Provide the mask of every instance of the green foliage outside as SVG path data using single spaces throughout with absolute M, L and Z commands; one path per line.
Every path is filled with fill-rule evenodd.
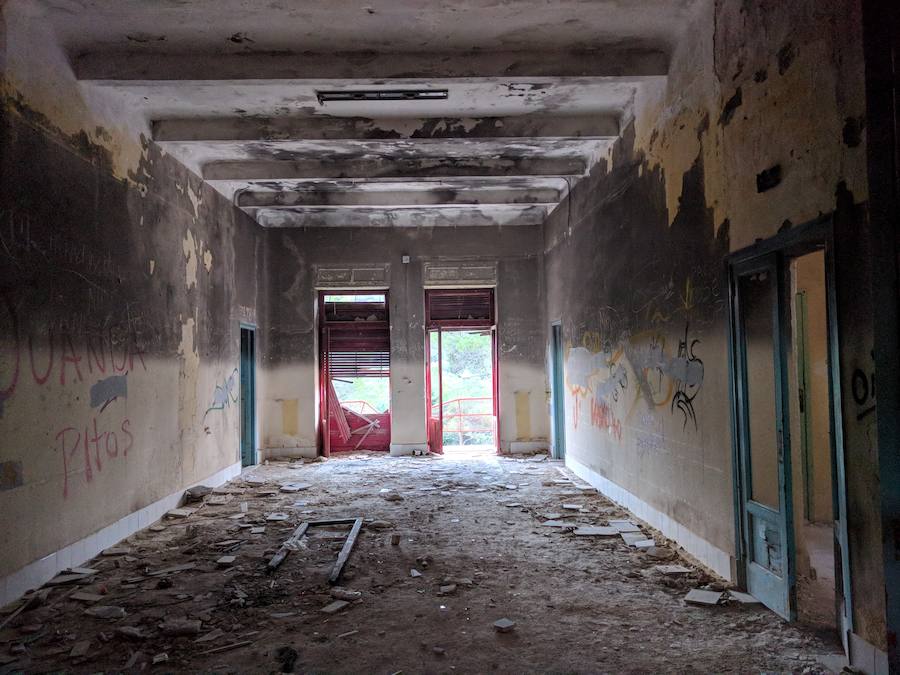
M 484 331 L 446 331 L 441 333 L 443 366 L 443 399 L 445 403 L 459 398 L 481 398 L 487 400 L 462 402 L 462 413 L 492 413 L 492 380 L 491 333 Z M 350 380 L 334 380 L 334 386 L 341 402 L 364 400 L 378 412 L 386 412 L 390 405 L 390 388 L 388 378 L 358 378 Z M 433 382 L 432 403 L 438 405 L 437 360 L 438 356 L 436 339 L 432 339 L 430 361 Z M 462 428 L 488 428 L 492 420 L 487 417 L 463 415 Z M 492 442 L 492 434 L 488 432 L 463 434 L 463 444 L 487 444 Z M 446 432 L 444 441 L 446 445 L 459 444 L 459 434 Z M 456 428 L 459 423 L 458 418 L 445 419 L 445 428 Z M 456 406 L 445 405 L 445 418 L 458 412 Z

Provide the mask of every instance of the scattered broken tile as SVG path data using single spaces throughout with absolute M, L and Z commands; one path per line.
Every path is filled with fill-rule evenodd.
M 76 601 L 92 603 L 98 602 L 104 599 L 104 596 L 97 594 L 86 592 L 79 592 L 81 591 L 70 594 L 69 598 Z
M 154 656 L 152 660 L 152 664 L 155 665 L 162 663 L 167 662 L 169 657 L 167 653 L 159 653 Z
M 102 556 L 118 556 L 132 553 L 130 549 L 122 547 L 112 547 L 110 548 L 104 549 L 101 553 Z
M 688 604 L 705 605 L 718 605 L 723 596 L 722 592 L 697 589 L 691 589 L 684 599 Z
M 653 539 L 644 539 L 633 542 L 632 546 L 637 549 L 648 549 L 654 547 L 655 543 Z
M 289 517 L 288 514 L 280 512 L 275 512 L 267 515 L 266 520 L 272 522 L 286 521 Z
M 565 517 L 569 517 L 570 514 L 565 514 L 553 512 L 549 512 L 541 514 L 541 517 L 548 520 L 556 520 Z
M 217 639 L 225 635 L 224 631 L 218 628 L 217 628 L 193 641 L 196 643 L 203 643 L 212 641 Z
M 437 594 L 443 596 L 453 594 L 457 590 L 457 586 L 458 585 L 454 584 L 441 585 Z
M 150 530 L 154 532 L 161 532 L 167 529 L 168 528 L 164 525 L 160 524 L 154 524 L 149 527 Z
M 397 502 L 402 501 L 405 499 L 399 494 L 393 492 L 382 495 L 383 499 L 390 502 Z
M 663 547 L 653 546 L 646 549 L 646 555 L 655 559 L 662 560 L 670 560 L 674 558 L 676 554 L 670 549 Z
M 187 518 L 195 513 L 198 510 L 195 508 L 183 507 L 169 510 L 166 514 L 167 517 L 174 518 Z
M 213 492 L 213 488 L 203 485 L 199 485 L 190 488 L 185 491 L 184 496 L 186 501 L 191 502 L 199 501 Z
M 592 536 L 611 537 L 616 536 L 620 533 L 614 528 L 605 526 L 582 526 L 574 530 L 574 534 L 578 536 Z
M 542 523 L 544 526 L 556 528 L 567 528 L 572 529 L 577 527 L 574 523 L 557 520 L 549 520 Z
M 569 503 L 561 505 L 564 510 L 576 511 L 580 511 L 584 508 L 583 505 L 577 504 L 572 504 Z
M 414 578 L 423 577 L 422 573 L 417 570 L 413 568 L 414 569 L 410 569 L 410 577 Z
M 493 626 L 497 632 L 502 633 L 507 633 L 513 631 L 517 623 L 507 618 L 501 618 L 493 623 Z
M 263 525 L 258 527 L 251 527 L 250 532 L 250 534 L 264 534 L 266 529 Z
M 323 607 L 320 611 L 326 614 L 333 614 L 340 611 L 346 607 L 350 604 L 347 600 L 336 600 Z
M 76 643 L 73 646 L 69 654 L 70 657 L 75 658 L 82 657 L 86 655 L 90 649 L 91 640 L 84 640 Z
M 72 583 L 76 583 L 85 580 L 90 579 L 92 575 L 88 574 L 78 574 L 62 573 L 45 583 L 45 586 L 49 586 L 62 585 Z
M 340 587 L 333 587 L 330 591 L 330 595 L 335 598 L 340 600 L 353 601 L 360 599 L 362 595 L 361 591 L 357 591 Z
M 626 544 L 630 546 L 634 546 L 638 541 L 642 541 L 646 539 L 645 535 L 639 532 L 623 532 L 619 531 L 620 536 Z
M 122 626 L 115 629 L 116 634 L 131 640 L 144 640 L 147 636 L 143 633 L 139 627 L 133 626 Z
M 164 635 L 175 637 L 182 636 L 188 636 L 199 635 L 202 624 L 201 620 L 192 619 L 169 619 L 157 626 Z
M 680 565 L 656 565 L 654 569 L 667 576 L 679 576 L 688 574 L 692 571 L 690 569 Z
M 626 520 L 609 520 L 608 525 L 616 528 L 620 533 L 635 533 L 641 531 L 639 527 L 633 522 Z
M 124 608 L 116 606 L 106 605 L 96 605 L 84 611 L 85 614 L 101 619 L 114 620 L 124 618 L 126 615 Z
M 231 495 L 215 495 L 210 497 L 205 501 L 209 505 L 224 505 L 230 502 L 232 498 Z
M 219 557 L 216 561 L 217 566 L 222 567 L 227 567 L 232 566 L 236 559 L 236 556 L 230 555 Z
M 759 600 L 751 595 L 740 591 L 733 590 L 729 590 L 728 593 L 729 598 L 734 600 L 739 603 L 750 605 L 760 604 Z
M 523 503 L 517 502 L 511 502 L 503 504 L 505 507 L 510 508 L 521 507 Z
M 236 520 L 243 519 L 247 514 L 243 512 L 238 513 L 234 514 L 228 516 L 229 519 Z

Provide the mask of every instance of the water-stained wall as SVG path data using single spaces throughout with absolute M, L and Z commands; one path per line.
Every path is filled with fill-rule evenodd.
M 389 290 L 391 327 L 391 369 L 392 445 L 399 448 L 426 445 L 424 286 L 423 270 L 426 262 L 452 261 L 497 264 L 496 296 L 498 313 L 500 414 L 500 439 L 503 450 L 515 441 L 546 443 L 548 436 L 541 308 L 537 301 L 542 288 L 541 227 L 512 225 L 504 226 L 409 228 L 310 228 L 269 230 L 269 348 L 265 362 L 262 441 L 276 455 L 280 448 L 308 450 L 316 446 L 316 368 L 317 361 L 315 269 L 317 265 L 388 266 L 387 282 L 374 284 Z M 402 255 L 410 255 L 410 263 L 402 263 Z
M 26 63 L 15 49 L 30 24 L 9 25 L 0 114 L 0 436 L 0 524 L 4 539 L 0 561 L 0 579 L 61 549 L 67 553 L 57 566 L 78 565 L 96 551 L 66 548 L 111 524 L 238 463 L 238 322 L 259 320 L 256 270 L 263 253 L 261 227 L 135 132 L 126 151 L 100 117 L 92 120 L 71 76 L 35 41 Z M 42 82 L 69 105 L 68 114 L 47 102 L 50 97 Z M 38 578 L 52 568 L 34 570 Z
M 636 97 L 624 133 L 610 153 L 552 214 L 545 226 L 547 320 L 561 319 L 565 339 L 566 457 L 620 486 L 667 518 L 695 553 L 712 561 L 735 554 L 729 394 L 727 255 L 763 239 L 826 214 L 834 217 L 844 423 L 848 469 L 849 513 L 856 632 L 875 646 L 884 649 L 883 594 L 876 556 L 866 560 L 865 550 L 880 550 L 874 444 L 874 394 L 856 404 L 851 383 L 871 374 L 871 326 L 867 317 L 865 125 L 860 18 L 855 2 L 742 3 L 704 2 L 673 58 L 666 85 L 644 87 Z

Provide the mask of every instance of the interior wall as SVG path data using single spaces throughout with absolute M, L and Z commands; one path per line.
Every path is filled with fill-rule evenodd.
M 5 539 L 0 555 L 0 580 L 26 565 L 80 541 L 119 520 L 239 462 L 238 366 L 239 321 L 259 322 L 256 272 L 263 250 L 259 226 L 140 135 L 143 119 L 116 109 L 131 126 L 108 127 L 103 115 L 94 115 L 52 39 L 41 32 L 40 17 L 23 16 L 7 8 L 0 115 L 0 424 L 0 527 Z M 96 552 L 85 548 L 68 549 L 59 566 L 78 565 Z
M 543 363 L 543 325 L 540 306 L 535 302 L 542 285 L 541 227 L 511 225 L 491 227 L 379 228 L 316 228 L 269 230 L 271 320 L 268 327 L 270 345 L 264 366 L 266 375 L 262 424 L 263 444 L 271 454 L 311 451 L 316 445 L 316 365 L 317 361 L 315 265 L 389 265 L 389 286 L 391 333 L 392 446 L 425 446 L 426 440 L 424 294 L 423 263 L 446 260 L 497 263 L 497 286 L 501 423 L 500 432 L 501 447 L 507 450 L 513 441 L 547 442 L 549 423 L 546 413 L 546 379 Z M 288 427 L 283 411 L 286 404 L 297 409 L 298 428 Z M 402 264 L 401 256 L 410 255 L 410 263 Z
M 866 640 L 884 649 L 883 584 L 876 560 L 865 560 L 864 551 L 878 549 L 877 469 L 874 465 L 874 394 L 865 415 L 851 395 L 854 372 L 871 373 L 871 322 L 866 318 L 867 294 L 865 123 L 860 20 L 858 3 L 806 1 L 787 3 L 702 2 L 685 38 L 673 55 L 668 82 L 658 87 L 647 85 L 637 94 L 626 131 L 607 157 L 551 215 L 545 226 L 547 319 L 562 319 L 565 356 L 567 457 L 611 481 L 674 522 L 673 529 L 702 552 L 709 545 L 734 557 L 735 546 L 728 368 L 726 255 L 824 214 L 834 215 L 841 349 L 841 385 L 850 500 L 849 524 L 855 597 L 855 629 Z

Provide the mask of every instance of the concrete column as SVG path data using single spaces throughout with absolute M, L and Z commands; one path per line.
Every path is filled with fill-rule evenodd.
M 391 281 L 389 297 L 389 306 L 391 329 L 391 455 L 411 454 L 415 450 L 427 450 L 425 384 L 425 362 L 424 301 L 421 262 L 414 260 L 406 265 L 401 262 L 402 252 L 398 252 L 391 262 Z

